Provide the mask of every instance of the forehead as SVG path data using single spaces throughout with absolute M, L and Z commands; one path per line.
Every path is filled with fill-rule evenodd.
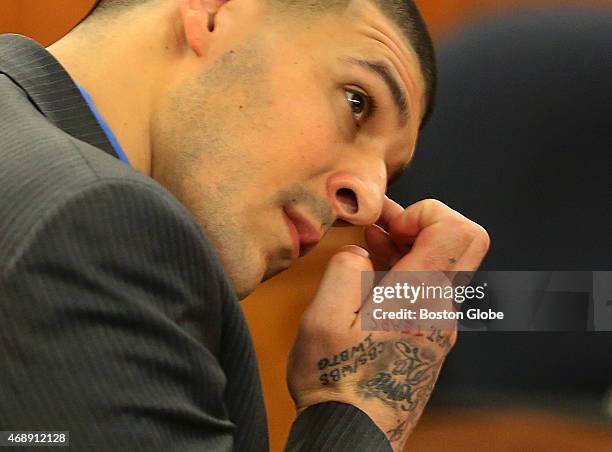
M 352 3 L 349 9 L 347 18 L 353 25 L 358 33 L 362 34 L 367 41 L 381 53 L 382 58 L 388 59 L 397 72 L 406 88 L 412 111 L 419 120 L 424 112 L 425 98 L 425 82 L 419 59 L 412 45 L 402 31 L 374 5 L 367 1 L 360 0 Z
M 418 56 L 399 28 L 374 5 L 366 0 L 353 0 L 345 12 L 339 15 L 332 14 L 310 28 L 309 33 L 314 54 L 321 58 L 327 58 L 349 65 L 356 60 L 366 61 L 377 66 L 384 66 L 389 73 L 378 78 L 380 82 L 388 76 L 393 79 L 405 98 L 407 121 L 401 121 L 400 106 L 397 102 L 399 121 L 392 126 L 384 127 L 390 168 L 404 168 L 412 158 L 425 108 L 425 82 Z M 392 85 L 387 82 L 389 92 L 393 91 Z
M 379 69 L 384 66 L 405 95 L 410 121 L 407 125 L 409 129 L 418 131 L 425 106 L 425 83 L 418 56 L 408 40 L 395 24 L 373 4 L 366 0 L 353 0 L 343 12 L 314 17 L 313 21 L 305 20 L 306 26 L 289 27 L 290 33 L 301 35 L 301 48 L 306 59 L 315 61 L 320 60 L 335 63 L 339 62 L 349 65 L 358 61 L 374 63 Z
M 368 0 L 352 0 L 343 15 L 328 19 L 326 26 L 332 30 L 335 38 L 326 42 L 328 46 L 340 53 L 361 53 L 360 56 L 385 63 L 398 80 L 405 91 L 411 114 L 419 124 L 425 108 L 425 82 L 419 58 L 408 39 L 395 23 L 386 16 L 378 7 Z

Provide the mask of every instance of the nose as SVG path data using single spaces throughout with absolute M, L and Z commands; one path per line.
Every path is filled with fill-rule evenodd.
M 384 175 L 376 177 L 371 176 L 367 178 L 348 172 L 341 172 L 330 175 L 327 185 L 328 190 L 328 194 L 337 217 L 336 226 L 343 225 L 347 223 L 358 226 L 365 226 L 375 223 L 381 215 L 386 187 L 386 179 Z

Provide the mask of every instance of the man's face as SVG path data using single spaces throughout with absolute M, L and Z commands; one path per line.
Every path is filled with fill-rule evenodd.
M 263 9 L 242 10 L 228 2 L 215 39 L 198 74 L 181 80 L 159 104 L 152 124 L 153 176 L 163 184 L 194 214 L 213 244 L 240 298 L 246 297 L 262 281 L 288 268 L 297 257 L 312 248 L 337 220 L 363 226 L 374 223 L 380 215 L 388 179 L 411 159 L 424 106 L 424 84 L 416 56 L 384 15 L 366 0 L 356 0 L 344 15 L 321 18 L 314 21 L 274 22 Z

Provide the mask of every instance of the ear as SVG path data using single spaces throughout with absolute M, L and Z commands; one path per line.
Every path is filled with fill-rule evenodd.
M 179 8 L 187 44 L 198 56 L 203 56 L 205 49 L 206 36 L 214 31 L 215 23 L 215 17 L 219 9 L 229 0 L 179 0 Z

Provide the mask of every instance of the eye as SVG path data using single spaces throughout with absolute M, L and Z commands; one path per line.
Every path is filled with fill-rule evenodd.
M 357 123 L 361 123 L 370 117 L 375 110 L 375 105 L 373 99 L 366 94 L 352 89 L 345 89 L 345 95 L 354 118 Z

